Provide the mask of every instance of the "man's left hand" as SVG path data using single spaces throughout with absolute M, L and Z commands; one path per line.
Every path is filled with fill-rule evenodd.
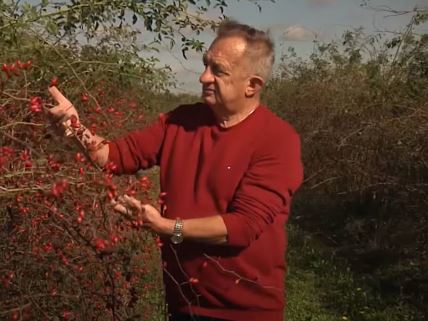
M 128 215 L 132 218 L 141 219 L 143 220 L 143 226 L 148 228 L 158 233 L 165 233 L 164 228 L 167 219 L 163 218 L 160 213 L 156 208 L 149 204 L 144 204 L 135 198 L 127 195 L 119 197 L 117 201 L 112 201 L 112 203 L 114 210 L 122 214 Z

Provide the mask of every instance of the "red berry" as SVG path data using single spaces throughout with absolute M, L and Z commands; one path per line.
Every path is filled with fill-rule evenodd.
M 78 162 L 84 163 L 86 160 L 84 156 L 79 152 L 77 152 L 75 156 L 75 160 Z
M 107 244 L 107 243 L 104 239 L 100 238 L 96 238 L 94 241 L 94 244 L 97 250 L 102 250 L 106 248 Z
M 2 72 L 3 70 L 6 74 L 7 78 L 10 78 L 11 77 L 10 72 L 9 66 L 7 64 L 3 64 L 2 67 Z
M 59 81 L 58 77 L 54 76 L 56 77 L 54 77 L 51 79 L 49 87 L 56 87 L 58 85 L 58 81 Z
M 191 277 L 190 277 L 189 281 L 191 284 L 195 284 L 199 283 L 199 279 Z
M 19 69 L 24 69 L 24 65 L 25 66 L 20 60 L 18 60 L 16 61 L 16 65 L 17 65 Z
M 34 96 L 30 98 L 29 107 L 30 111 L 36 113 L 42 112 L 42 101 L 41 97 L 37 96 Z
M 22 151 L 20 155 L 20 159 L 23 161 L 26 161 L 30 159 L 30 156 L 29 151 L 30 150 L 26 149 Z
M 16 311 L 15 310 L 12 314 L 11 319 L 12 320 L 14 321 L 19 320 L 19 313 Z
M 62 316 L 64 320 L 69 320 L 73 315 L 73 313 L 69 311 L 63 311 Z
M 80 124 L 77 119 L 77 116 L 76 115 L 72 115 L 70 119 L 71 125 L 71 127 L 76 128 L 80 128 Z
M 63 179 L 53 184 L 51 191 L 54 196 L 58 198 L 59 197 L 61 197 L 65 190 L 68 186 L 68 184 L 67 180 Z
M 24 163 L 25 168 L 32 168 L 33 165 L 31 161 L 30 162 L 29 160 Z
M 11 71 L 14 75 L 18 76 L 19 74 L 19 72 L 16 65 L 15 64 L 11 64 L 9 67 L 10 73 Z
M 81 102 L 88 102 L 89 98 L 89 95 L 87 93 L 83 93 L 80 98 Z
M 33 61 L 29 60 L 23 65 L 23 69 L 27 69 L 31 68 L 32 64 L 32 62 Z

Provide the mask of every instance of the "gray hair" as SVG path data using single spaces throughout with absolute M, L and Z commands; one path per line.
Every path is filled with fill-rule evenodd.
M 261 31 L 247 25 L 239 23 L 233 20 L 223 20 L 217 31 L 217 36 L 216 40 L 229 37 L 237 37 L 241 38 L 246 42 L 247 46 L 245 54 L 246 58 L 249 60 L 253 73 L 267 81 L 271 75 L 275 57 L 274 54 L 274 44 L 268 32 Z

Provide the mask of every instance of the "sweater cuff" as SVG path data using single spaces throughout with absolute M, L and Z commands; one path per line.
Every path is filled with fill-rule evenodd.
M 117 167 L 115 172 L 119 174 L 122 170 L 120 160 L 120 155 L 119 150 L 117 146 L 118 145 L 111 141 L 109 141 L 108 144 L 109 147 L 108 162 L 110 162 L 114 163 Z
M 250 232 L 248 228 L 246 228 L 246 224 L 240 218 L 236 213 L 229 213 L 227 214 L 221 215 L 227 230 L 227 244 L 231 246 L 244 247 L 248 246 L 251 242 L 251 237 Z

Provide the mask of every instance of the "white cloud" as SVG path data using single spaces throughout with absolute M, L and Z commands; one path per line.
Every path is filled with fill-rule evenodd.
M 310 41 L 316 38 L 316 33 L 302 26 L 297 25 L 293 25 L 286 28 L 283 33 L 283 39 L 287 41 Z

